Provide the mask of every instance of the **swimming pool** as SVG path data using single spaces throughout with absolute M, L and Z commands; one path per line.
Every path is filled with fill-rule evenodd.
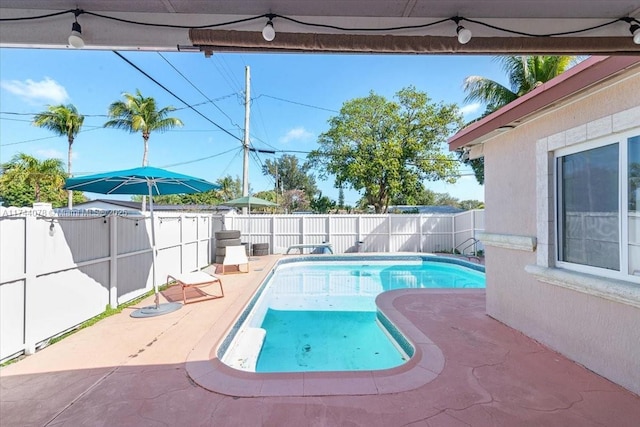
M 484 288 L 484 267 L 454 259 L 431 256 L 342 256 L 303 257 L 281 260 L 260 287 L 218 350 L 220 361 L 234 368 L 252 372 L 298 372 L 375 370 L 386 369 L 401 365 L 413 355 L 413 347 L 376 307 L 375 298 L 381 293 L 389 290 L 413 288 Z

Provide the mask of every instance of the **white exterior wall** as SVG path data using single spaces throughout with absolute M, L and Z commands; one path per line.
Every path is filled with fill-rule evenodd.
M 640 70 L 636 69 L 614 79 L 607 87 L 602 85 L 532 119 L 524 120 L 514 129 L 487 141 L 484 146 L 486 222 L 485 233 L 481 238 L 486 247 L 487 311 L 489 315 L 519 330 L 605 377 L 636 393 L 640 393 L 640 284 L 572 272 L 556 267 L 555 227 L 554 150 L 640 127 Z

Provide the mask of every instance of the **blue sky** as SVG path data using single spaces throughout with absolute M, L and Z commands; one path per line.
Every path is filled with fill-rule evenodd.
M 66 162 L 67 139 L 31 125 L 32 115 L 45 110 L 47 105 L 72 103 L 86 116 L 83 129 L 74 142 L 73 175 L 138 167 L 142 160 L 142 139 L 140 134 L 130 134 L 121 130 L 103 128 L 109 104 L 138 89 L 146 96 L 153 96 L 160 106 L 172 105 L 180 109 L 172 114 L 181 119 L 186 126 L 173 131 L 152 133 L 149 142 L 150 164 L 214 181 L 226 175 L 242 177 L 241 140 L 243 136 L 244 116 L 243 96 L 245 67 L 249 65 L 251 72 L 251 141 L 254 148 L 306 152 L 315 148 L 317 136 L 328 129 L 328 120 L 337 113 L 345 101 L 367 96 L 371 90 L 390 99 L 401 88 L 412 85 L 427 93 L 433 101 L 459 104 L 467 121 L 477 117 L 484 107 L 476 104 L 465 105 L 462 84 L 465 77 L 476 74 L 501 81 L 505 79 L 500 67 L 488 56 L 272 54 L 263 53 L 215 54 L 209 58 L 200 53 L 119 52 L 125 57 L 202 114 L 206 120 L 111 51 L 22 49 L 0 49 L 0 161 L 5 162 L 20 151 L 42 158 L 57 157 Z M 425 182 L 426 186 L 436 192 L 447 192 L 460 199 L 484 200 L 483 188 L 477 185 L 473 176 L 464 176 L 455 184 Z M 269 154 L 251 155 L 249 174 L 252 193 L 273 188 L 273 180 L 262 175 L 260 164 L 275 157 Z M 322 193 L 336 200 L 338 193 L 331 180 L 317 181 Z M 354 191 L 345 191 L 346 204 L 355 204 L 361 195 Z M 236 138 L 218 129 L 211 121 L 225 129 Z M 306 154 L 289 152 L 302 158 Z

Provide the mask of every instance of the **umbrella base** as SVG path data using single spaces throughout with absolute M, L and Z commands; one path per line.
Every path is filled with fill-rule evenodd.
M 157 309 L 155 305 L 141 308 L 134 311 L 130 314 L 131 317 L 138 318 L 154 317 L 170 313 L 179 310 L 183 305 L 179 303 L 165 303 L 159 305 Z

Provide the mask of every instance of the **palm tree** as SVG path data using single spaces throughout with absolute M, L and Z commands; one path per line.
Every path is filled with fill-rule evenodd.
M 216 183 L 221 187 L 218 191 L 219 197 L 224 201 L 231 200 L 241 196 L 241 183 L 238 177 L 235 179 L 228 175 L 224 177 L 217 180 Z
M 561 74 L 576 62 L 576 57 L 572 56 L 501 56 L 494 59 L 501 64 L 509 80 L 510 88 L 488 78 L 473 75 L 466 78 L 463 83 L 463 88 L 467 95 L 464 102 L 481 101 L 486 107 L 483 117 L 495 111 L 531 91 L 542 84 Z M 484 183 L 484 163 L 482 158 L 469 161 L 480 184 Z
M 54 191 L 59 191 L 62 187 L 64 180 L 64 173 L 63 164 L 60 159 L 47 159 L 41 161 L 32 156 L 23 153 L 19 153 L 12 158 L 10 162 L 2 165 L 3 172 L 2 177 L 15 182 L 20 181 L 24 182 L 33 189 L 33 200 L 36 202 L 41 202 L 43 186 L 51 187 Z
M 68 145 L 68 155 L 67 170 L 68 176 L 72 176 L 72 145 L 84 122 L 84 116 L 79 114 L 75 106 L 71 104 L 65 105 L 60 104 L 55 106 L 48 106 L 47 111 L 34 115 L 33 125 L 50 130 L 60 136 L 67 135 Z M 68 208 L 71 209 L 73 202 L 73 193 L 70 189 L 68 192 Z
M 126 93 L 122 94 L 125 100 L 113 102 L 109 107 L 108 112 L 110 119 L 103 126 L 108 127 L 122 129 L 134 133 L 141 132 L 144 144 L 142 166 L 148 166 L 148 141 L 152 131 L 164 131 L 184 125 L 180 119 L 173 117 L 168 117 L 169 113 L 175 111 L 175 107 L 169 106 L 159 109 L 154 98 L 150 97 L 144 97 L 138 88 L 135 94 Z M 142 209 L 145 209 L 146 197 L 142 198 Z

